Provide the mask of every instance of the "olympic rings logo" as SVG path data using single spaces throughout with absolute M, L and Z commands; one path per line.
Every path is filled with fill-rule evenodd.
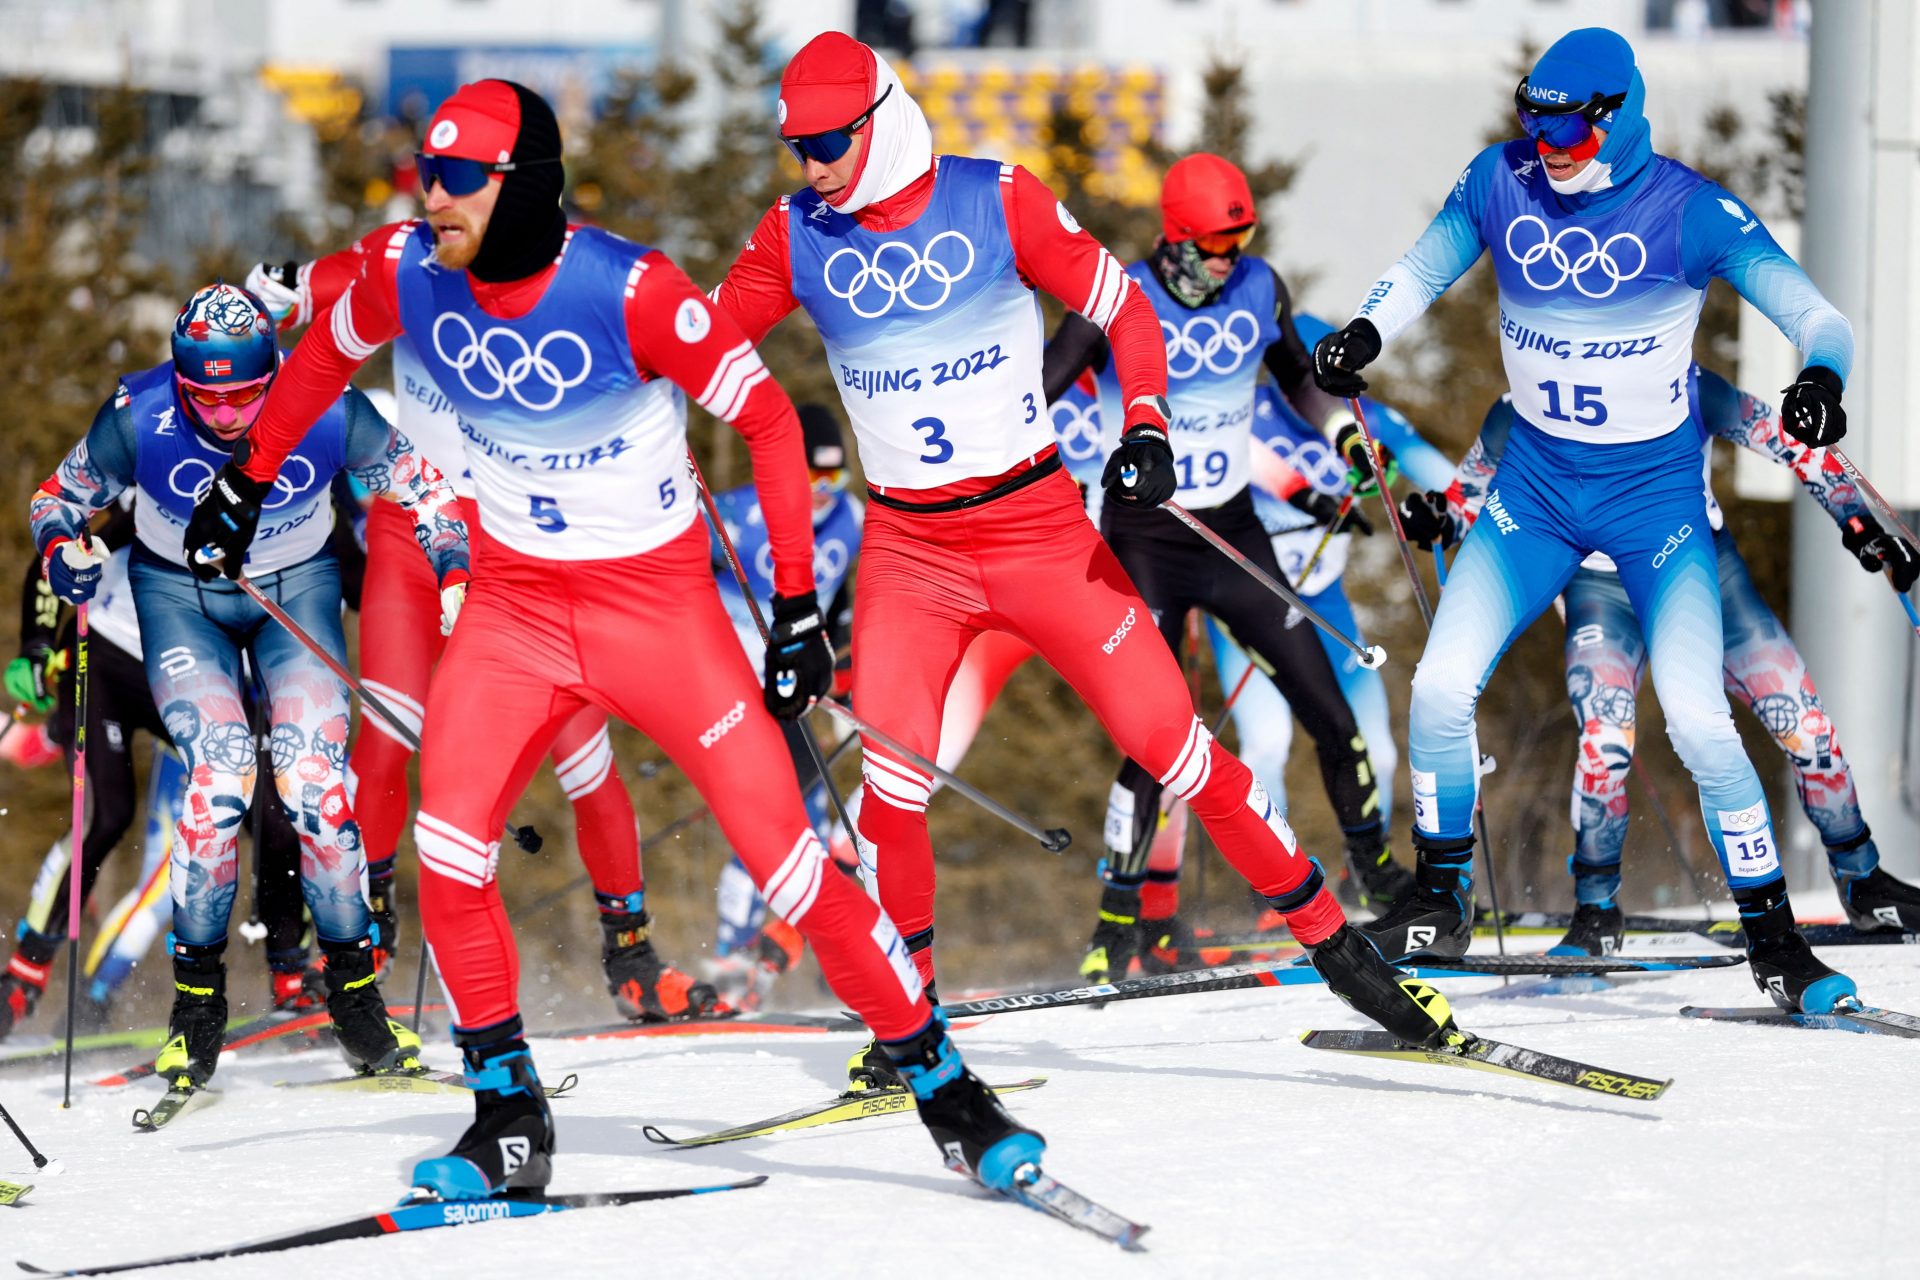
M 1262 442 L 1288 466 L 1308 481 L 1316 491 L 1327 493 L 1342 493 L 1346 486 L 1349 464 L 1337 454 L 1322 437 L 1295 441 L 1281 437 L 1274 437 Z
M 1097 457 L 1102 451 L 1101 428 L 1096 407 L 1062 400 L 1051 406 L 1050 414 L 1054 433 L 1060 450 L 1068 460 L 1076 462 L 1086 461 Z
M 282 509 L 313 486 L 317 478 L 316 468 L 309 459 L 296 454 L 287 458 L 273 484 L 273 495 L 260 504 L 263 511 Z M 197 504 L 212 486 L 217 471 L 211 462 L 200 458 L 187 458 L 176 464 L 169 473 L 168 484 L 174 494 Z M 305 468 L 305 478 L 296 484 L 289 473 L 297 467 Z M 196 472 L 200 473 L 187 489 L 181 486 L 182 476 L 194 476 Z
M 846 570 L 850 558 L 848 546 L 838 537 L 816 542 L 813 563 L 813 573 L 816 589 L 838 580 Z M 771 581 L 776 573 L 770 544 L 763 543 L 754 555 L 754 563 L 763 580 Z
M 511 329 L 495 325 L 480 336 L 462 314 L 447 312 L 437 319 L 432 330 L 435 350 L 440 359 L 457 373 L 470 394 L 490 402 L 508 394 L 524 408 L 538 412 L 558 407 L 566 391 L 585 382 L 592 368 L 590 351 L 584 339 L 569 330 L 554 330 L 544 335 L 530 348 L 524 336 Z M 578 352 L 579 368 L 569 375 L 547 353 L 555 342 L 569 342 Z M 444 344 L 443 331 L 452 324 L 465 332 L 458 352 L 449 353 Z M 536 402 L 522 394 L 521 387 L 534 377 L 552 393 Z M 477 368 L 483 373 L 485 386 L 476 386 L 468 371 Z
M 891 311 L 896 301 L 917 312 L 935 311 L 949 299 L 953 286 L 969 274 L 975 262 L 975 252 L 970 240 L 958 230 L 946 230 L 933 237 L 922 252 L 906 241 L 888 239 L 874 249 L 871 261 L 856 247 L 843 247 L 828 258 L 823 268 L 823 282 L 831 295 L 846 301 L 855 315 L 865 319 L 879 318 Z M 939 245 L 950 240 L 958 244 L 958 250 L 948 250 L 949 257 L 963 250 L 964 263 L 956 267 L 935 257 Z M 853 262 L 852 274 L 836 280 L 836 265 L 849 258 Z
M 1209 315 L 1194 315 L 1180 329 L 1164 318 L 1160 321 L 1166 352 L 1169 378 L 1190 378 L 1204 369 L 1218 376 L 1230 375 L 1240 368 L 1247 354 L 1257 348 L 1260 331 L 1259 322 L 1251 312 L 1236 308 L 1222 322 Z
M 1579 225 L 1567 226 L 1555 236 L 1542 218 L 1524 213 L 1509 223 L 1505 237 L 1507 251 L 1530 286 L 1547 293 L 1570 282 L 1581 295 L 1597 300 L 1611 296 L 1622 283 L 1637 278 L 1649 263 L 1646 245 L 1631 232 L 1618 232 L 1601 242 L 1590 230 Z M 1546 282 L 1535 278 L 1533 266 L 1545 260 L 1559 275 Z M 1615 249 L 1629 245 L 1639 255 L 1629 270 Z M 1605 280 L 1605 288 L 1591 287 L 1586 277 L 1597 271 Z M 1529 229 L 1522 240 L 1528 242 L 1525 249 L 1516 248 L 1516 234 L 1523 226 Z

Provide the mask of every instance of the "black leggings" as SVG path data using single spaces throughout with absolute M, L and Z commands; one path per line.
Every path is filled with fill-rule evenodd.
M 1129 508 L 1108 502 L 1102 512 L 1101 531 L 1149 607 L 1161 635 L 1176 654 L 1180 653 L 1185 616 L 1195 607 L 1213 615 L 1259 660 L 1314 742 L 1326 791 L 1345 834 L 1377 838 L 1382 826 L 1380 800 L 1364 740 L 1332 665 L 1310 623 L 1287 627 L 1288 606 L 1169 512 Z M 1271 577 L 1285 580 L 1249 494 L 1245 489 L 1221 505 L 1192 513 Z M 1129 759 L 1118 780 L 1135 794 L 1135 837 L 1129 865 L 1113 868 L 1126 875 L 1143 871 L 1162 789 L 1156 779 Z

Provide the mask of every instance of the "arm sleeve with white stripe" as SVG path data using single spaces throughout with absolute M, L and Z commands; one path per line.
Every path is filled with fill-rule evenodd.
M 792 402 L 766 369 L 750 340 L 725 307 L 707 300 L 675 263 L 656 251 L 643 258 L 646 267 L 625 303 L 628 336 L 637 369 L 669 378 L 702 406 L 734 427 L 746 441 L 773 559 L 776 591 L 784 597 L 811 596 L 814 591 L 810 490 L 801 430 Z
M 1083 230 L 1043 182 L 1020 166 L 1010 166 L 1010 180 L 1002 183 L 1003 202 L 1021 276 L 1035 287 L 1045 290 L 1104 330 L 1127 409 L 1127 426 L 1146 420 L 1164 424 L 1157 412 L 1135 402 L 1144 397 L 1165 396 L 1167 384 L 1166 354 L 1159 323 L 1151 304 L 1133 283 L 1117 259 L 1090 234 Z
M 365 256 L 361 273 L 329 303 L 320 306 L 307 332 L 276 375 L 259 417 L 249 434 L 251 453 L 241 470 L 260 482 L 274 478 L 286 457 L 347 387 L 356 370 L 382 346 L 401 332 L 395 274 L 398 257 Z M 403 224 L 394 224 L 373 234 L 383 242 L 401 232 Z
M 1485 207 L 1494 173 L 1503 162 L 1504 144 L 1494 144 L 1482 150 L 1464 170 L 1440 210 L 1415 245 L 1375 282 L 1353 318 L 1367 318 L 1376 328 L 1384 345 L 1412 325 L 1446 289 L 1472 266 L 1486 247 L 1480 231 L 1480 216 Z

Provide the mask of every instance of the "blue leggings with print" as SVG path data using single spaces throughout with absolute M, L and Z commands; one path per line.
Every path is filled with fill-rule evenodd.
M 1294 717 L 1283 695 L 1263 673 L 1256 670 L 1233 704 L 1231 715 L 1237 738 L 1236 753 L 1262 783 L 1278 810 L 1287 811 L 1285 772 L 1293 735 Z M 1351 652 L 1322 631 L 1319 637 L 1366 742 L 1373 777 L 1378 781 L 1381 821 L 1391 831 L 1392 780 L 1399 762 L 1385 684 L 1380 672 L 1363 668 Z M 1248 656 L 1210 614 L 1205 621 L 1224 695 L 1231 695 L 1249 664 Z M 1337 579 L 1323 591 L 1303 597 L 1308 605 L 1347 635 L 1365 644 L 1342 582 Z
M 1566 587 L 1566 688 L 1580 734 L 1572 799 L 1575 851 L 1570 865 L 1580 903 L 1610 904 L 1619 887 L 1621 855 L 1629 817 L 1628 772 L 1635 747 L 1635 700 L 1648 660 L 1641 624 L 1617 574 L 1582 567 Z M 1880 861 L 1862 816 L 1851 772 L 1804 661 L 1782 624 L 1761 598 L 1730 534 L 1723 530 L 1714 535 L 1724 639 L 1723 679 L 1726 691 L 1757 717 L 1787 757 L 1803 811 L 1819 832 L 1837 874 L 1855 877 L 1868 875 Z
M 279 797 L 299 836 L 301 889 L 322 945 L 349 946 L 368 938 L 370 923 L 364 888 L 365 861 L 358 826 L 352 815 L 344 777 L 349 724 L 348 691 L 330 671 L 235 584 L 223 578 L 201 584 L 186 570 L 136 546 L 128 571 L 139 616 L 147 676 L 161 718 L 187 766 L 188 785 L 179 816 L 170 869 L 175 939 L 199 947 L 225 940 L 238 885 L 238 841 L 256 781 L 257 756 L 241 692 L 241 655 L 245 651 L 264 682 L 270 703 L 270 750 Z M 337 659 L 345 663 L 339 570 L 330 552 L 253 581 Z
M 1653 441 L 1603 445 L 1563 440 L 1518 420 L 1480 515 L 1457 555 L 1412 686 L 1410 748 L 1416 835 L 1433 844 L 1468 849 L 1477 787 L 1476 706 L 1499 660 L 1516 637 L 1559 595 L 1589 551 L 1600 550 L 1616 561 L 1620 584 L 1644 626 L 1652 675 L 1674 747 L 1695 780 L 1709 838 L 1735 891 L 1775 881 L 1782 876 L 1768 808 L 1757 774 L 1743 751 L 1722 686 L 1722 613 L 1718 574 L 1701 483 L 1700 434 L 1690 422 Z M 1460 875 L 1470 875 L 1470 862 L 1459 861 Z

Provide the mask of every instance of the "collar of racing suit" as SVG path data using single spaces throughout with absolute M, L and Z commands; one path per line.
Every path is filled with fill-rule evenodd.
M 891 196 L 863 207 L 853 216 L 864 229 L 877 232 L 895 231 L 913 223 L 930 202 L 937 174 L 937 159 L 921 174 Z

